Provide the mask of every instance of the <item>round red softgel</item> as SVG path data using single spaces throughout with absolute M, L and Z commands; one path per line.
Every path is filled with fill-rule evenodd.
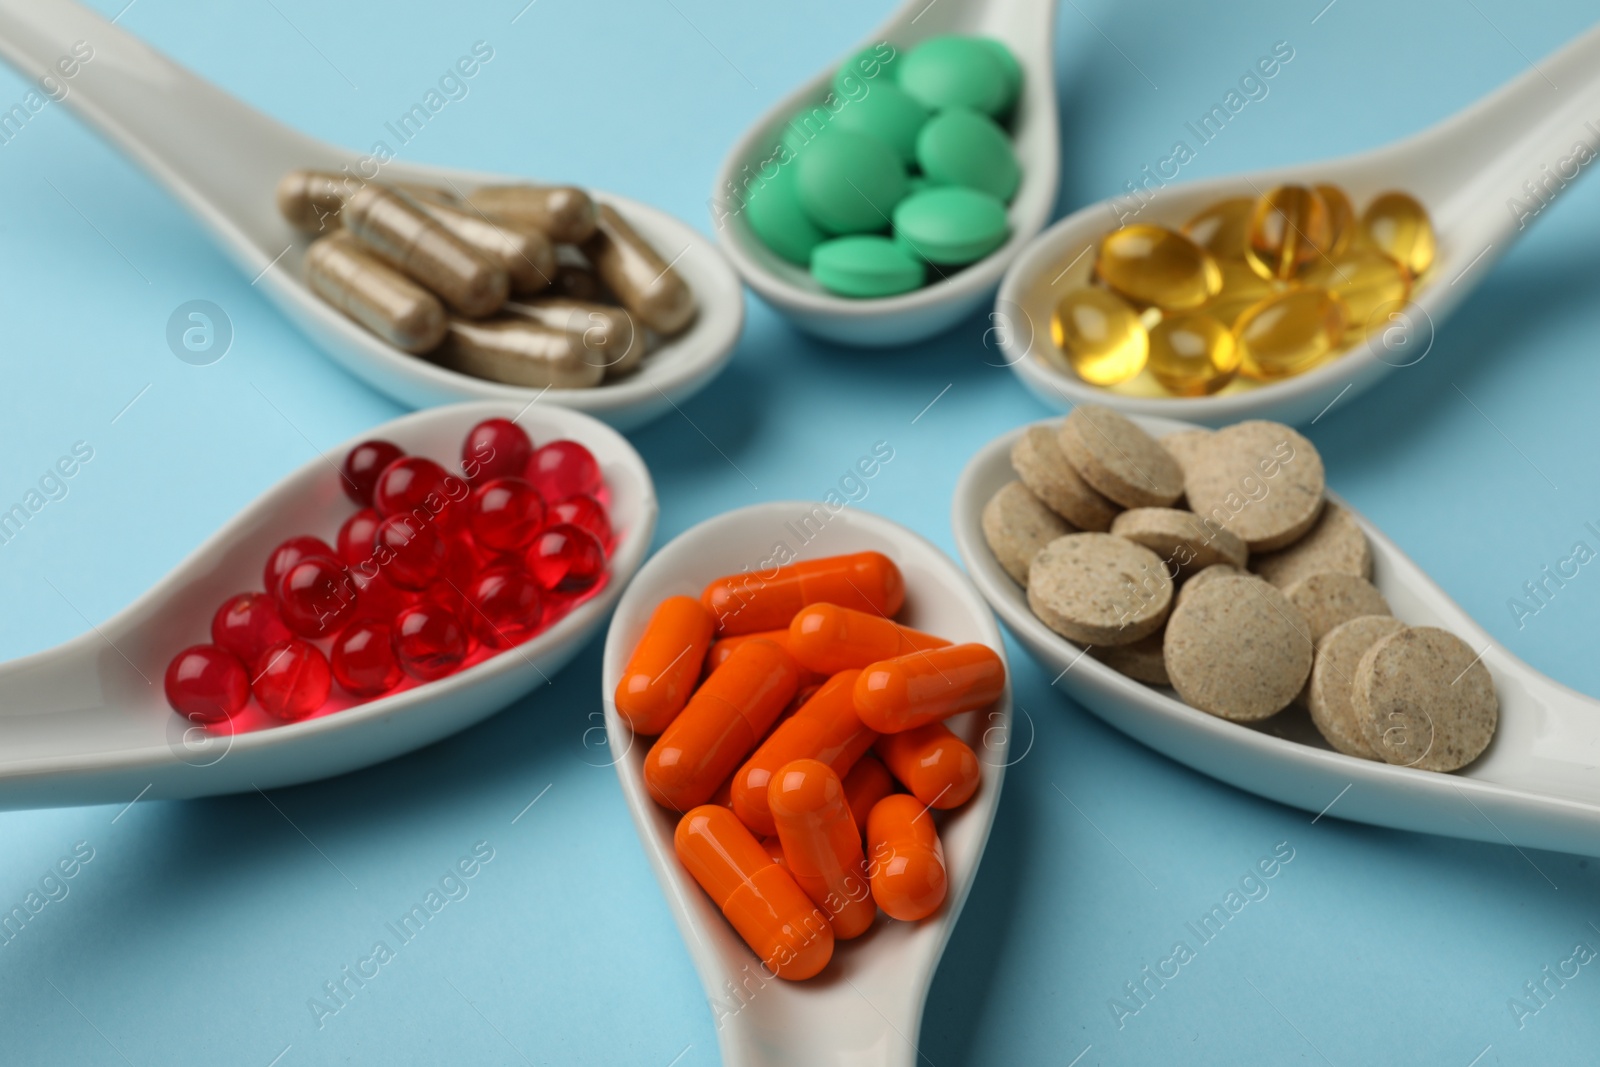
M 355 513 L 341 526 L 337 538 L 337 558 L 349 566 L 355 566 L 365 561 L 373 554 L 376 529 L 382 520 L 375 509 L 368 507 Z
M 405 455 L 403 450 L 393 443 L 382 440 L 369 440 L 354 447 L 347 455 L 343 465 L 341 483 L 346 495 L 355 503 L 364 507 L 372 505 L 374 485 L 380 473 L 391 463 Z
M 305 718 L 321 708 L 328 698 L 331 686 L 331 673 L 327 660 L 319 649 L 305 641 L 291 639 L 264 651 L 256 665 L 252 688 L 257 700 L 268 713 L 282 720 L 295 721 Z
M 543 612 L 543 599 L 540 587 L 531 575 L 523 568 L 514 564 L 502 564 L 487 569 L 477 576 L 470 585 L 467 596 L 470 606 L 466 616 L 478 637 L 488 646 L 501 649 L 520 644 L 539 631 Z
M 423 525 L 409 514 L 395 514 L 383 519 L 379 524 L 374 536 L 374 561 L 379 564 L 380 574 L 401 589 L 421 590 L 442 573 L 447 559 L 448 545 L 437 529 L 431 524 Z
M 387 693 L 401 682 L 404 675 L 392 646 L 392 633 L 390 625 L 370 620 L 359 620 L 347 626 L 333 641 L 331 653 L 331 667 L 334 678 L 343 689 L 355 696 L 372 697 Z
M 355 616 L 358 598 L 355 582 L 342 565 L 329 554 L 305 557 L 292 566 L 284 575 L 278 589 L 278 605 L 283 621 L 292 632 L 302 637 L 319 638 L 335 632 Z
M 480 422 L 469 431 L 463 443 L 462 452 L 462 469 L 469 482 L 476 485 L 495 478 L 521 475 L 534 450 L 532 443 L 525 431 L 509 419 L 492 418 Z
M 276 598 L 284 573 L 301 560 L 313 556 L 337 557 L 335 550 L 320 538 L 309 536 L 295 536 L 281 543 L 269 555 L 263 571 L 264 589 Z
M 558 501 L 580 494 L 594 494 L 601 486 L 601 475 L 598 463 L 588 449 L 576 441 L 561 439 L 549 443 L 537 449 L 528 462 L 524 476 L 546 501 Z
M 170 662 L 164 677 L 165 694 L 171 707 L 180 715 L 198 723 L 217 723 L 225 720 L 244 707 L 250 696 L 250 682 L 244 667 L 233 654 L 215 645 L 195 645 L 180 651 Z
M 391 583 L 383 574 L 376 561 L 370 559 L 350 568 L 348 572 L 357 591 L 357 607 L 351 618 L 376 621 L 388 624 L 399 611 L 415 602 L 417 594 L 399 588 Z
M 526 556 L 527 567 L 542 588 L 560 594 L 577 594 L 592 588 L 605 571 L 605 553 L 602 545 L 594 535 L 581 527 L 569 524 L 560 524 L 548 528 L 540 533 L 528 550 Z
M 374 487 L 372 504 L 382 517 L 413 512 L 420 508 L 424 515 L 437 512 L 441 518 L 450 512 L 450 476 L 438 463 L 424 457 L 406 456 L 393 462 L 383 469 Z M 456 497 L 463 498 L 465 486 L 456 478 Z
M 283 622 L 273 598 L 264 593 L 250 592 L 235 595 L 223 603 L 214 616 L 211 625 L 211 633 L 214 644 L 229 652 L 242 663 L 253 663 L 262 651 L 294 636 Z
M 487 554 L 519 551 L 529 545 L 545 522 L 546 514 L 543 500 L 529 482 L 517 477 L 501 477 L 482 483 L 475 489 L 469 502 L 468 523 L 475 543 Z
M 460 666 L 468 652 L 467 634 L 456 614 L 444 605 L 425 600 L 400 612 L 393 627 L 392 644 L 396 657 L 406 673 L 422 681 L 431 681 L 448 675 Z
M 549 508 L 549 520 L 552 524 L 565 523 L 580 526 L 595 535 L 605 547 L 612 541 L 612 530 L 607 511 L 597 499 L 585 493 L 560 501 Z

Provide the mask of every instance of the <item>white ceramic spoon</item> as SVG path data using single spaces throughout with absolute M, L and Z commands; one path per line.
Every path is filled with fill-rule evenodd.
M 171 711 L 164 696 L 163 676 L 171 656 L 188 645 L 209 640 L 209 622 L 218 605 L 231 594 L 259 588 L 268 551 L 289 536 L 310 533 L 331 542 L 352 506 L 342 492 L 337 465 L 357 441 L 385 437 L 409 452 L 447 461 L 458 456 L 467 429 L 488 416 L 517 417 L 521 404 L 478 402 L 431 408 L 379 426 L 303 465 L 252 503 L 139 599 L 89 633 L 38 654 L 0 665 L 0 809 L 130 802 L 136 795 L 152 798 L 190 797 L 288 785 L 348 772 L 421 747 L 478 722 L 547 680 L 581 648 L 605 619 L 649 549 L 658 511 L 652 481 L 641 458 L 620 434 L 587 415 L 543 404 L 526 408 L 518 422 L 538 444 L 564 437 L 583 443 L 599 460 L 610 495 L 609 513 L 617 535 L 604 588 L 532 640 L 440 680 L 305 721 L 234 734 L 208 732 Z
M 979 525 L 982 508 L 996 490 L 1015 478 L 1008 456 L 1023 427 L 988 444 L 967 464 L 954 495 L 952 519 L 959 552 L 980 590 L 1011 630 L 1065 691 L 1111 725 L 1176 760 L 1237 787 L 1310 812 L 1387 827 L 1600 856 L 1600 702 L 1549 680 L 1499 645 L 1376 528 L 1352 510 L 1373 546 L 1374 580 L 1400 621 L 1449 629 L 1481 653 L 1501 699 L 1498 731 L 1486 753 L 1456 774 L 1441 774 L 1348 757 L 1327 747 L 1304 711 L 1291 708 L 1253 728 L 1218 718 L 1185 705 L 1170 689 L 1149 687 L 1115 672 L 1048 628 L 1031 613 L 1024 590 L 994 561 Z M 1135 421 L 1158 436 L 1193 424 L 1142 416 Z
M 908 625 L 961 642 L 982 642 L 1004 655 L 999 628 L 982 597 L 951 560 L 925 539 L 886 519 L 848 508 L 832 516 L 808 542 L 793 532 L 825 509 L 813 503 L 773 502 L 732 511 L 694 526 L 659 551 L 634 579 L 619 605 L 607 637 L 601 685 L 610 745 L 622 788 L 640 837 L 707 991 L 725 1067 L 911 1067 L 915 1062 L 925 994 L 972 881 L 990 831 L 1008 760 L 1011 717 L 1010 686 L 992 710 L 959 716 L 949 724 L 979 751 L 985 777 L 969 803 L 940 817 L 940 832 L 950 880 L 948 897 L 938 914 L 918 923 L 895 922 L 880 914 L 872 931 L 857 940 L 839 943 L 828 967 L 815 978 L 799 983 L 767 977 L 755 956 L 677 860 L 672 839 L 678 819 L 650 799 L 642 782 L 642 763 L 652 739 L 634 736 L 617 716 L 612 697 L 633 648 L 658 602 L 675 594 L 697 595 L 709 581 L 726 574 L 769 565 L 779 543 L 801 559 L 874 549 L 894 559 L 904 574 L 908 598 L 900 619 Z
M 1574 145 L 1600 151 L 1596 120 L 1600 115 L 1600 28 L 1595 28 L 1469 108 L 1406 140 L 1356 156 L 1159 188 L 1143 204 L 1121 197 L 1087 206 L 1050 227 L 1018 257 L 1001 286 L 993 319 L 1006 360 L 1034 395 L 1057 411 L 1092 401 L 1132 414 L 1160 415 L 1214 426 L 1255 417 L 1303 425 L 1338 398 L 1343 405 L 1397 367 L 1411 365 L 1428 353 L 1436 329 L 1519 237 L 1526 221 L 1507 207 L 1512 197 L 1537 210 L 1538 205 L 1522 185 L 1563 169 L 1572 177 L 1581 176 Z M 1063 294 L 1087 283 L 1098 239 L 1121 223 L 1150 222 L 1176 228 L 1207 205 L 1228 197 L 1255 196 L 1286 182 L 1341 184 L 1359 212 L 1379 192 L 1396 189 L 1411 193 L 1428 208 L 1438 235 L 1438 258 L 1416 288 L 1413 303 L 1344 354 L 1310 372 L 1278 382 L 1208 397 L 1130 396 L 1093 386 L 1049 362 L 1051 313 Z
M 713 183 L 712 204 L 728 204 L 730 215 L 712 212 L 721 246 L 747 284 L 802 330 L 823 338 L 853 346 L 905 345 L 940 333 L 972 313 L 990 297 L 1007 267 L 1048 220 L 1058 189 L 1059 139 L 1053 55 L 1056 0 L 907 0 L 887 21 L 844 56 L 765 113 L 733 147 Z M 1024 81 L 1012 125 L 1013 146 L 1022 169 L 1022 182 L 1007 212 L 1012 232 L 1007 242 L 985 259 L 914 292 L 881 299 L 851 299 L 827 293 L 805 270 L 774 255 L 755 235 L 727 192 L 729 181 L 741 186 L 746 174 L 758 174 L 780 141 L 782 129 L 801 107 L 820 103 L 830 91 L 833 74 L 839 65 L 862 48 L 887 41 L 902 53 L 928 37 L 951 33 L 993 36 L 1008 45 L 1023 67 Z
M 94 55 L 68 83 L 67 103 L 148 172 L 200 220 L 236 265 L 321 349 L 370 385 L 412 408 L 479 398 L 527 403 L 539 390 L 476 379 L 392 348 L 326 304 L 301 282 L 301 265 L 309 239 L 290 228 L 277 211 L 274 193 L 279 178 L 291 168 L 309 167 L 371 175 L 358 164 L 364 156 L 306 137 L 234 98 L 72 0 L 3 0 L 0 4 L 0 55 L 29 79 L 49 73 L 77 40 L 89 43 Z M 595 196 L 618 209 L 681 274 L 694 291 L 700 311 L 692 327 L 648 356 L 637 375 L 593 389 L 550 389 L 545 400 L 587 412 L 621 428 L 631 428 L 667 412 L 707 384 L 727 361 L 743 327 L 743 295 L 736 276 L 714 246 L 694 230 L 659 210 L 608 193 Z M 458 189 L 527 179 L 394 162 L 381 166 L 377 179 L 453 185 Z

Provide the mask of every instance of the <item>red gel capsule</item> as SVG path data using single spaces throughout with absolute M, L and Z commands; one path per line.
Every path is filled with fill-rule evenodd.
M 269 714 L 286 721 L 298 721 L 320 709 L 327 699 L 331 688 L 331 673 L 327 660 L 319 649 L 303 640 L 291 639 L 263 652 L 255 668 L 255 675 L 251 683 L 256 699 Z
M 990 705 L 1002 694 L 1006 682 L 1004 663 L 993 650 L 981 644 L 969 643 L 914 653 L 874 663 L 863 670 L 855 685 L 855 706 L 863 722 L 880 733 L 896 733 Z
M 469 606 L 465 614 L 472 629 L 483 643 L 493 648 L 504 649 L 523 643 L 540 630 L 543 614 L 542 591 L 532 577 L 519 565 L 502 565 L 488 568 L 471 581 L 467 588 L 466 598 Z
M 534 451 L 532 443 L 525 431 L 510 419 L 490 418 L 479 423 L 469 431 L 463 443 L 461 456 L 463 473 L 471 484 L 476 485 L 495 478 L 521 475 Z
M 606 510 L 594 496 L 582 494 L 557 502 L 549 510 L 551 523 L 566 523 L 579 526 L 591 532 L 605 547 L 611 544 L 613 533 Z
M 273 598 L 264 593 L 252 592 L 235 595 L 223 603 L 211 621 L 211 633 L 214 644 L 231 653 L 241 664 L 254 663 L 262 651 L 293 636 L 283 621 Z
M 385 623 L 368 620 L 358 620 L 345 628 L 334 640 L 331 652 L 331 667 L 334 678 L 345 691 L 359 697 L 374 697 L 390 692 L 405 676 L 392 648 L 392 629 Z
M 164 688 L 169 705 L 179 714 L 197 723 L 217 723 L 227 719 L 244 707 L 250 697 L 250 682 L 243 665 L 230 652 L 214 645 L 195 645 L 180 651 L 170 662 L 164 676 Z
M 348 566 L 357 566 L 373 555 L 376 531 L 382 519 L 374 508 L 367 507 L 357 512 L 342 524 L 337 537 L 337 557 Z
M 385 578 L 401 589 L 422 590 L 444 572 L 449 548 L 438 529 L 430 524 L 423 524 L 410 514 L 395 514 L 383 519 L 375 531 L 373 557 Z
M 468 505 L 468 525 L 475 544 L 487 554 L 519 552 L 527 547 L 545 524 L 546 512 L 543 500 L 531 484 L 518 477 L 502 477 L 482 482 L 473 492 Z
M 276 597 L 284 574 L 297 563 L 306 558 L 316 556 L 338 558 L 338 553 L 322 539 L 310 536 L 296 536 L 282 542 L 269 553 L 263 572 L 264 588 L 268 594 Z
M 348 573 L 357 591 L 357 604 L 353 619 L 390 623 L 398 612 L 416 601 L 417 593 L 398 588 L 385 577 L 375 561 L 370 559 L 348 569 Z
M 447 607 L 436 602 L 426 600 L 400 611 L 393 626 L 392 643 L 396 656 L 406 673 L 422 681 L 430 681 L 446 676 L 458 668 L 468 653 L 468 637 L 457 615 Z
M 395 461 L 382 470 L 373 491 L 373 505 L 383 518 L 402 513 L 413 513 L 421 520 L 432 520 L 451 530 L 464 526 L 466 509 L 454 505 L 466 499 L 471 490 L 463 480 L 446 472 L 438 463 L 422 457 L 408 456 Z
M 526 552 L 526 565 L 544 590 L 570 595 L 584 592 L 594 586 L 605 570 L 605 556 L 603 547 L 593 534 L 577 526 L 563 524 L 547 528 L 538 535 Z
M 602 480 L 598 463 L 588 449 L 576 441 L 561 439 L 549 443 L 537 449 L 529 459 L 524 476 L 547 501 L 559 501 L 580 494 L 593 494 L 599 490 Z
M 310 556 L 299 561 L 286 572 L 278 588 L 278 605 L 283 621 L 294 634 L 308 638 L 326 637 L 340 628 L 356 616 L 358 595 L 354 581 L 343 567 L 331 556 Z
M 755 572 L 725 576 L 710 583 L 702 593 L 702 601 L 718 620 L 719 635 L 726 636 L 788 627 L 796 613 L 808 605 L 825 602 L 886 617 L 896 615 L 904 601 L 904 581 L 898 567 L 880 552 L 864 552 L 805 561 L 778 568 L 772 572 Z
M 404 456 L 404 451 L 392 443 L 382 440 L 369 440 L 354 447 L 347 455 L 343 464 L 341 484 L 347 496 L 360 507 L 367 507 L 372 504 L 373 490 L 379 475 L 389 464 Z

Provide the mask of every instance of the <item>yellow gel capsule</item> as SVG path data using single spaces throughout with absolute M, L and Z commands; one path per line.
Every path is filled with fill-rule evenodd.
M 1342 345 L 1348 317 L 1343 300 L 1322 288 L 1299 287 L 1269 298 L 1249 309 L 1237 322 L 1234 332 L 1240 348 L 1240 372 L 1251 379 L 1271 381 L 1302 373 L 1321 363 Z
M 1283 283 L 1261 276 L 1248 264 L 1240 260 L 1222 260 L 1218 263 L 1224 281 L 1220 292 L 1201 309 L 1230 328 L 1244 311 L 1270 296 L 1284 289 Z
M 1369 204 L 1361 220 L 1363 235 L 1374 247 L 1394 258 L 1415 276 L 1423 275 L 1434 260 L 1436 249 L 1435 236 L 1427 210 L 1411 196 L 1400 192 L 1388 192 L 1378 196 Z
M 1320 184 L 1313 187 L 1324 203 L 1329 215 L 1331 238 L 1327 253 L 1329 259 L 1336 259 L 1350 248 L 1359 226 L 1352 202 L 1341 187 L 1330 184 Z
M 1095 275 L 1110 287 L 1137 304 L 1158 306 L 1164 310 L 1189 310 L 1198 308 L 1221 289 L 1221 275 L 1215 260 L 1194 242 L 1176 231 L 1148 224 L 1135 224 L 1110 232 L 1101 240 L 1095 266 Z
M 1239 367 L 1240 357 L 1235 338 L 1229 327 L 1206 313 L 1190 313 L 1166 317 L 1149 334 L 1148 369 L 1168 392 L 1183 396 L 1203 396 L 1217 392 L 1233 379 Z
M 1365 335 L 1373 324 L 1372 319 L 1385 309 L 1396 310 L 1408 300 L 1413 280 L 1406 268 L 1388 255 L 1368 247 L 1358 247 L 1327 263 L 1316 265 L 1306 273 L 1307 284 L 1330 290 L 1345 302 L 1348 317 L 1346 340 L 1354 341 Z
M 1206 208 L 1189 219 L 1182 228 L 1183 233 L 1218 260 L 1242 260 L 1245 255 L 1249 231 L 1255 208 L 1255 199 L 1250 197 L 1238 197 L 1220 201 Z
M 1263 276 L 1289 280 L 1307 263 L 1322 256 L 1333 245 L 1329 211 L 1321 196 L 1306 186 L 1286 185 L 1272 189 L 1257 201 L 1251 223 L 1246 254 L 1248 262 Z
M 1101 386 L 1115 385 L 1135 377 L 1145 366 L 1149 351 L 1148 334 L 1136 311 L 1117 295 L 1102 288 L 1087 287 L 1068 293 L 1057 305 L 1051 321 L 1051 338 L 1077 374 L 1086 381 Z

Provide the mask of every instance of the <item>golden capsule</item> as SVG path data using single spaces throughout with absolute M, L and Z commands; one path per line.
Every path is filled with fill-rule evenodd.
M 444 366 L 479 378 L 527 387 L 586 388 L 599 384 L 604 375 L 604 367 L 589 361 L 579 338 L 570 332 L 518 318 L 505 318 L 482 321 L 451 319 L 445 338 L 433 358 Z
M 697 313 L 695 297 L 679 273 L 609 205 L 600 205 L 594 233 L 583 245 L 583 251 L 599 278 L 637 320 L 662 335 L 671 336 L 687 327 Z
M 1068 293 L 1057 305 L 1051 320 L 1051 335 L 1055 344 L 1079 377 L 1095 385 L 1115 385 L 1135 377 L 1145 366 L 1149 350 L 1147 332 L 1136 311 L 1118 295 L 1103 288 L 1085 287 Z
M 1215 393 L 1233 380 L 1240 364 L 1240 356 L 1234 335 L 1229 327 L 1206 313 L 1185 313 L 1166 317 L 1149 332 L 1149 350 L 1148 367 L 1153 376 L 1170 392 L 1181 396 L 1202 396 Z
M 1347 340 L 1355 340 L 1366 334 L 1373 323 L 1373 318 L 1385 309 L 1396 310 L 1408 300 L 1413 280 L 1406 268 L 1389 256 L 1369 247 L 1361 246 L 1327 263 L 1315 266 L 1307 272 L 1305 279 L 1308 284 L 1324 288 L 1338 295 L 1345 303 L 1348 316 L 1346 332 Z
M 537 228 L 555 242 L 566 244 L 580 244 L 594 234 L 597 221 L 597 205 L 584 190 L 568 186 L 503 185 L 478 187 L 468 195 L 468 202 L 485 213 L 511 225 Z
M 1436 252 L 1436 239 L 1427 210 L 1414 198 L 1402 192 L 1388 192 L 1378 196 L 1369 204 L 1361 219 L 1362 234 L 1372 246 L 1394 258 L 1416 277 L 1423 275 L 1432 263 Z
M 296 229 L 307 234 L 324 234 L 340 227 L 339 216 L 346 196 L 361 184 L 358 180 L 338 173 L 298 168 L 285 174 L 277 186 L 276 199 L 280 213 Z
M 481 317 L 492 313 L 504 303 L 510 286 L 506 272 L 430 216 L 410 197 L 370 183 L 347 198 L 342 216 L 345 228 L 373 253 L 438 295 L 452 310 L 469 317 Z
M 1328 212 L 1331 236 L 1326 255 L 1328 259 L 1336 259 L 1350 247 L 1359 227 L 1352 202 L 1340 186 L 1329 184 L 1320 184 L 1313 187 L 1314 192 L 1321 198 Z
M 1249 231 L 1255 208 L 1255 199 L 1251 197 L 1237 197 L 1220 201 L 1206 208 L 1189 219 L 1182 228 L 1183 233 L 1218 260 L 1242 260 L 1245 255 Z
M 1332 232 L 1329 211 L 1321 196 L 1311 189 L 1301 185 L 1285 185 L 1272 189 L 1257 201 L 1250 227 L 1246 256 L 1248 262 L 1263 276 L 1289 280 L 1307 263 L 1322 256 L 1332 246 Z
M 396 348 L 416 355 L 437 348 L 447 329 L 447 318 L 441 302 L 431 293 L 365 250 L 359 243 L 340 230 L 312 243 L 305 256 L 304 270 L 308 287 L 325 301 Z
M 1198 308 L 1221 289 L 1221 275 L 1215 260 L 1196 243 L 1178 232 L 1154 225 L 1136 224 L 1112 231 L 1101 240 L 1094 269 L 1098 278 L 1123 296 L 1140 305 L 1154 305 L 1166 310 L 1187 310 Z
M 1222 288 L 1201 310 L 1229 327 L 1233 326 L 1242 313 L 1262 300 L 1284 289 L 1284 283 L 1261 276 L 1248 264 L 1240 260 L 1218 260 L 1223 281 Z
M 415 203 L 427 214 L 507 274 L 510 292 L 519 295 L 531 295 L 547 289 L 552 283 L 557 266 L 554 245 L 541 231 L 527 229 L 514 229 L 494 222 L 469 207 L 464 209 L 436 200 L 415 198 Z
M 600 364 L 609 379 L 628 374 L 640 364 L 647 346 L 645 335 L 624 308 L 561 297 L 541 297 L 527 302 L 508 302 L 504 310 L 509 314 L 577 335 L 588 361 Z
M 1247 377 L 1263 381 L 1277 380 L 1304 372 L 1320 363 L 1341 347 L 1349 317 L 1342 300 L 1324 288 L 1298 287 L 1264 300 L 1243 314 L 1233 329 L 1239 346 L 1240 372 Z

